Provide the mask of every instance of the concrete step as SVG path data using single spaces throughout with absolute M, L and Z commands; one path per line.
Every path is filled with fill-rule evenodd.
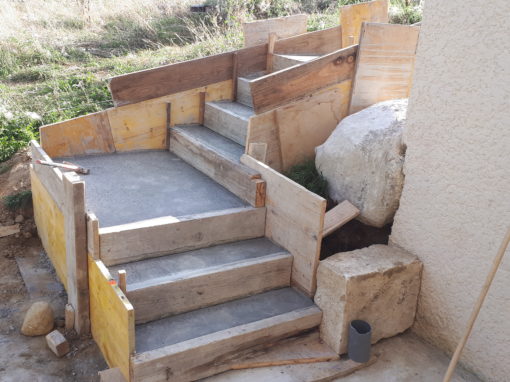
M 125 269 L 127 276 L 127 297 L 136 310 L 136 323 L 143 323 L 225 302 L 274 289 L 289 286 L 292 261 L 292 255 L 266 238 L 256 238 L 176 254 L 119 265 L 109 268 L 111 274 L 117 278 L 118 270 Z
M 244 151 L 242 146 L 219 134 L 201 125 L 176 126 L 170 130 L 170 150 L 186 162 L 202 172 L 240 198 L 255 207 L 263 207 L 265 202 L 265 182 L 260 179 L 260 174 L 246 166 L 241 164 L 239 160 Z
M 300 64 L 311 61 L 321 56 L 316 55 L 287 55 L 275 54 L 273 57 L 273 71 L 277 71 L 281 70 Z
M 250 82 L 266 74 L 265 72 L 258 72 L 253 74 L 247 75 L 243 77 L 238 77 L 237 84 L 237 102 L 242 104 L 251 108 L 253 107 L 253 105 L 250 86 Z
M 204 119 L 204 125 L 212 130 L 237 143 L 243 146 L 245 145 L 249 118 L 254 114 L 253 109 L 237 102 L 221 101 L 216 102 L 208 102 L 205 104 Z
M 193 311 L 136 326 L 135 331 L 136 354 L 132 358 L 133 381 L 193 381 L 225 371 L 228 366 L 226 359 L 242 351 L 261 345 L 275 342 L 317 327 L 320 323 L 322 313 L 309 298 L 290 288 L 283 288 Z

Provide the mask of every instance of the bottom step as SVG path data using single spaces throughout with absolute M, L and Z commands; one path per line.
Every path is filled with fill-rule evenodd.
M 225 361 L 230 355 L 252 347 L 289 337 L 318 326 L 320 322 L 322 313 L 309 298 L 290 288 L 284 288 L 257 295 L 151 322 L 136 327 L 136 341 L 137 353 L 133 358 L 133 376 L 135 381 L 192 381 L 225 371 L 228 366 Z

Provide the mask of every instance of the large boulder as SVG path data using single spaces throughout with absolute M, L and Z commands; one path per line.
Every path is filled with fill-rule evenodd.
M 27 336 L 36 336 L 45 335 L 52 331 L 54 324 L 54 316 L 53 311 L 50 305 L 46 302 L 41 301 L 33 303 L 27 312 L 21 329 L 21 333 Z
M 381 227 L 392 221 L 394 215 L 398 207 L 404 181 L 403 168 L 405 147 L 402 141 L 403 129 L 406 121 L 407 99 L 401 99 L 381 102 L 343 119 L 324 144 L 316 148 L 316 167 L 328 181 L 329 195 L 337 203 L 348 200 L 360 210 L 359 220 L 364 223 L 376 227 Z

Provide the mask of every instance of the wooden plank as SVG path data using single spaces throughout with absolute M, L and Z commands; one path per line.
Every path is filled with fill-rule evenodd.
M 361 39 L 349 111 L 350 115 L 376 103 L 393 99 L 408 98 L 410 93 L 414 71 L 415 57 L 418 42 L 420 27 L 407 25 L 389 24 L 363 23 Z
M 20 228 L 19 224 L 13 224 L 15 225 L 4 226 L 0 226 L 0 238 L 16 234 L 20 232 Z
M 101 254 L 101 259 L 107 266 L 139 260 L 144 258 L 155 257 L 164 254 L 177 253 L 224 243 L 264 236 L 265 208 L 237 208 L 198 214 L 179 217 L 166 217 L 146 220 L 144 221 L 99 229 Z
M 107 113 L 103 111 L 100 112 L 49 125 L 43 126 L 40 129 L 41 146 L 50 157 L 59 157 L 96 154 L 111 153 L 115 151 L 113 140 Z
M 340 23 L 342 30 L 342 47 L 346 47 L 351 45 L 358 44 L 360 36 L 361 27 L 363 22 L 388 23 L 388 11 L 389 5 L 388 0 L 376 0 L 372 1 L 344 6 L 340 8 Z
M 315 158 L 315 148 L 325 142 L 342 119 L 347 116 L 351 90 L 351 79 L 316 92 L 312 95 L 301 100 L 281 107 L 276 110 L 282 165 L 282 171 L 287 171 L 293 166 L 307 160 Z
M 315 292 L 316 286 L 316 270 L 318 266 L 326 205 L 325 199 L 313 193 L 264 164 L 247 155 L 241 156 L 241 162 L 254 169 L 262 174 L 262 179 L 266 181 L 266 207 L 267 211 L 265 235 L 273 241 L 286 249 L 294 256 L 292 276 L 291 283 L 312 297 Z
M 342 82 L 353 77 L 357 51 L 358 46 L 352 46 L 323 56 L 317 59 L 277 72 L 261 77 L 251 82 L 250 84 L 254 108 L 257 114 L 273 109 L 310 94 L 322 88 Z
M 199 119 L 198 123 L 203 126 L 204 122 L 205 102 L 206 96 L 206 92 L 200 92 L 199 95 Z
M 30 172 L 31 184 L 34 212 L 34 217 L 37 228 L 38 235 L 47 254 L 51 261 L 62 284 L 67 288 L 66 239 L 65 232 L 64 217 L 63 213 L 41 181 L 39 176 L 34 170 L 32 166 Z
M 267 42 L 269 34 L 274 33 L 279 38 L 283 38 L 302 34 L 307 32 L 307 26 L 308 16 L 305 14 L 298 14 L 289 16 L 259 20 L 251 22 L 243 23 L 243 30 L 245 43 L 245 47 L 250 47 Z
M 339 26 L 322 30 L 311 32 L 291 37 L 279 39 L 275 44 L 274 54 L 287 54 L 324 55 L 338 50 L 342 48 L 342 28 Z
M 276 114 L 275 110 L 273 110 L 265 113 L 252 116 L 249 121 L 246 147 L 248 151 L 251 144 L 266 145 L 265 158 L 263 162 L 279 172 L 282 167 L 282 160 L 280 148 L 279 133 L 276 118 Z
M 359 215 L 360 212 L 359 209 L 346 200 L 336 206 L 332 209 L 326 212 L 324 223 L 323 238 L 336 230 Z
M 88 281 L 87 256 L 87 234 L 85 204 L 85 184 L 78 175 L 72 172 L 67 172 L 63 176 L 65 204 L 64 217 L 66 249 L 67 293 L 69 303 L 73 306 L 75 313 L 75 323 L 74 327 L 78 334 L 82 335 L 90 333 L 89 304 Z
M 236 101 L 237 97 L 237 86 L 236 86 L 238 78 L 238 53 L 234 52 L 232 56 L 233 63 L 232 64 L 232 79 L 233 83 L 232 90 L 232 98 L 231 96 L 232 101 Z
M 115 282 L 107 269 L 101 261 L 95 260 L 88 256 L 90 295 L 90 314 L 92 335 L 110 368 L 118 367 L 127 381 L 130 381 L 130 356 L 135 352 L 134 315 L 134 310 L 132 306 Z
M 273 71 L 273 67 L 274 49 L 275 43 L 277 39 L 277 37 L 276 33 L 272 32 L 268 34 L 268 48 L 266 64 L 266 73 L 272 73 Z
M 176 279 L 162 281 L 156 285 L 136 285 L 133 290 L 128 288 L 128 297 L 136 310 L 136 323 L 142 323 L 159 319 L 168 316 L 186 312 L 225 302 L 274 289 L 290 285 L 290 276 L 292 257 L 289 253 L 280 253 L 220 266 L 187 274 L 185 278 L 181 276 Z
M 119 368 L 113 368 L 105 370 L 98 372 L 100 382 L 128 382 L 124 377 L 124 376 Z
M 167 108 L 168 103 L 172 104 L 170 112 L 170 125 L 198 123 L 200 119 L 200 92 L 206 92 L 206 102 L 228 99 L 231 95 L 232 79 L 225 81 L 167 96 L 131 105 L 109 109 L 108 114 L 116 151 L 124 151 L 154 149 L 167 149 L 167 125 L 168 121 Z
M 100 251 L 99 246 L 99 222 L 95 214 L 89 211 L 87 214 L 87 248 L 88 254 L 98 261 L 99 258 Z
M 35 164 L 32 164 L 32 168 L 38 178 L 57 206 L 62 211 L 64 208 L 64 191 L 62 177 L 62 172 L 60 169 L 47 166 Z M 32 159 L 34 163 L 37 160 L 50 161 L 51 163 L 52 160 L 35 140 L 32 140 L 30 144 Z
M 210 177 L 236 195 L 250 204 L 255 207 L 263 207 L 264 199 L 260 200 L 257 193 L 260 192 L 260 181 L 253 178 L 258 178 L 258 175 L 249 168 L 221 155 L 192 137 L 183 133 L 176 129 L 172 129 L 171 134 L 171 145 L 170 150 L 186 162 Z
M 132 359 L 134 381 L 154 382 L 165 381 L 192 381 L 228 370 L 229 364 L 222 359 L 228 359 L 231 354 L 268 342 L 273 342 L 296 334 L 300 332 L 317 326 L 320 322 L 322 314 L 318 308 L 314 306 L 225 330 L 155 350 L 135 355 Z

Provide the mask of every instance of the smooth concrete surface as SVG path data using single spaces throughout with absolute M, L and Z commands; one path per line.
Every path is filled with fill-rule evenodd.
M 139 353 L 156 349 L 230 328 L 276 316 L 313 305 L 312 300 L 291 288 L 282 288 L 217 305 L 189 312 L 136 326 L 135 333 L 136 352 Z
M 80 176 L 85 182 L 86 208 L 95 213 L 98 218 L 100 227 L 106 227 L 166 216 L 179 216 L 247 206 L 246 203 L 220 185 L 173 154 L 167 151 L 145 151 L 141 152 L 119 153 L 105 155 L 74 157 L 64 159 L 89 169 L 91 174 Z
M 126 270 L 128 277 L 128 291 L 139 287 L 143 284 L 144 287 L 158 284 L 159 282 L 177 278 L 182 278 L 186 277 L 192 273 L 203 271 L 208 268 L 216 267 L 259 257 L 280 253 L 287 253 L 284 249 L 274 244 L 268 238 L 257 238 L 255 239 L 245 240 L 166 256 L 142 260 L 140 261 L 109 267 L 110 273 L 116 278 L 118 270 Z
M 254 115 L 254 109 L 243 104 L 237 102 L 225 101 L 216 101 L 208 103 L 213 106 L 226 112 L 244 119 L 247 120 Z
M 507 0 L 481 1 L 473 0 L 451 0 L 447 1 L 426 1 L 417 52 L 414 81 L 410 97 L 404 141 L 407 146 L 404 170 L 405 182 L 390 241 L 418 256 L 424 264 L 422 285 L 414 331 L 446 351 L 453 352 L 464 330 L 475 302 L 510 222 L 510 26 L 508 19 L 510 4 Z M 492 285 L 462 356 L 461 361 L 487 381 L 510 381 L 510 252 L 509 248 Z

